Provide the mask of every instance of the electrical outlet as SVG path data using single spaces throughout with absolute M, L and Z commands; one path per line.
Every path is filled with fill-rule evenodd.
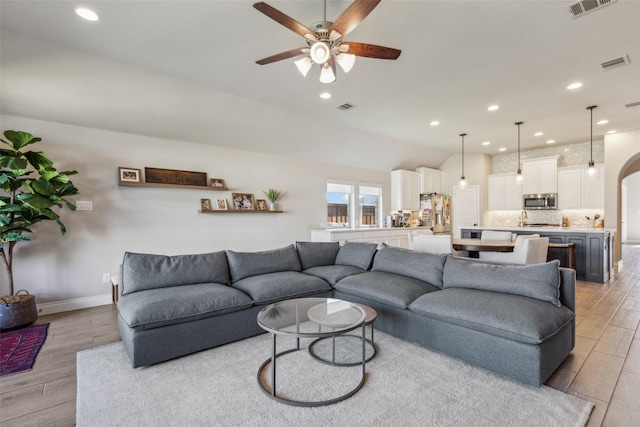
M 76 201 L 76 209 L 78 210 L 82 210 L 89 211 L 93 210 L 92 203 L 92 201 Z
M 110 283 L 111 281 L 111 277 L 110 273 L 103 273 L 102 278 L 102 282 L 103 284 Z

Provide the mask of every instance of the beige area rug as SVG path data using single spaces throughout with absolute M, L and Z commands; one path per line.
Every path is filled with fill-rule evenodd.
M 312 408 L 290 406 L 273 400 L 262 391 L 257 382 L 257 369 L 270 356 L 271 336 L 266 334 L 149 367 L 132 369 L 121 342 L 77 353 L 77 426 L 406 426 L 584 426 L 594 406 L 590 403 L 545 386 L 539 388 L 524 385 L 385 334 L 376 333 L 378 353 L 367 365 L 366 384 L 352 397 L 334 405 Z M 329 399 L 347 392 L 358 384 L 362 367 L 333 367 L 312 359 L 305 347 L 310 341 L 303 341 L 303 349 L 277 359 L 277 392 L 299 400 L 316 400 Z M 294 340 L 279 337 L 278 351 L 294 346 Z

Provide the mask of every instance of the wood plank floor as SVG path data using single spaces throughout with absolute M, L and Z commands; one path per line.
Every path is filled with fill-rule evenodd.
M 640 327 L 640 246 L 624 245 L 623 250 L 624 268 L 604 285 L 580 281 L 577 285 L 577 342 L 574 350 L 547 383 L 549 386 L 592 402 L 596 405 L 587 426 L 640 426 Z M 111 305 L 39 317 L 38 323 L 50 323 L 48 337 L 31 371 L 0 378 L 0 422 L 3 427 L 52 426 L 75 426 L 76 386 L 76 352 L 119 341 L 115 308 Z

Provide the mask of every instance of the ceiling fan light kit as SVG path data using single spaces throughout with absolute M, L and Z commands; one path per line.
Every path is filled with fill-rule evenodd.
M 264 65 L 304 54 L 310 55 L 294 62 L 301 74 L 306 77 L 313 64 L 319 64 L 321 68 L 320 79 L 321 83 L 330 83 L 336 80 L 335 64 L 337 63 L 346 74 L 353 68 L 356 55 L 370 58 L 396 60 L 402 51 L 396 49 L 380 46 L 356 42 L 345 42 L 343 38 L 359 25 L 378 4 L 382 0 L 355 0 L 334 22 L 326 21 L 326 0 L 324 4 L 324 20 L 313 24 L 308 28 L 292 18 L 263 2 L 255 3 L 253 7 L 275 21 L 303 37 L 308 47 L 294 49 L 255 61 L 260 65 Z

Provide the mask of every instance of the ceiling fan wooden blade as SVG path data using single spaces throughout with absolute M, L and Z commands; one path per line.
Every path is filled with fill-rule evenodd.
M 402 50 L 387 47 L 363 43 L 354 42 L 348 41 L 350 42 L 344 42 L 341 46 L 346 45 L 350 46 L 346 53 L 353 54 L 357 56 L 363 57 L 394 60 L 400 56 Z
M 252 6 L 264 14 L 287 28 L 300 35 L 304 37 L 308 34 L 312 34 L 312 32 L 306 27 L 297 21 L 281 12 L 269 5 L 263 2 L 258 2 Z
M 308 50 L 307 46 L 306 47 L 298 48 L 292 49 L 288 51 L 282 52 L 256 61 L 256 63 L 260 65 L 264 65 L 293 57 L 304 54 L 304 50 Z
M 329 30 L 336 30 L 344 37 L 357 27 L 361 21 L 365 19 L 368 15 L 378 4 L 382 0 L 355 0 L 336 20 Z

